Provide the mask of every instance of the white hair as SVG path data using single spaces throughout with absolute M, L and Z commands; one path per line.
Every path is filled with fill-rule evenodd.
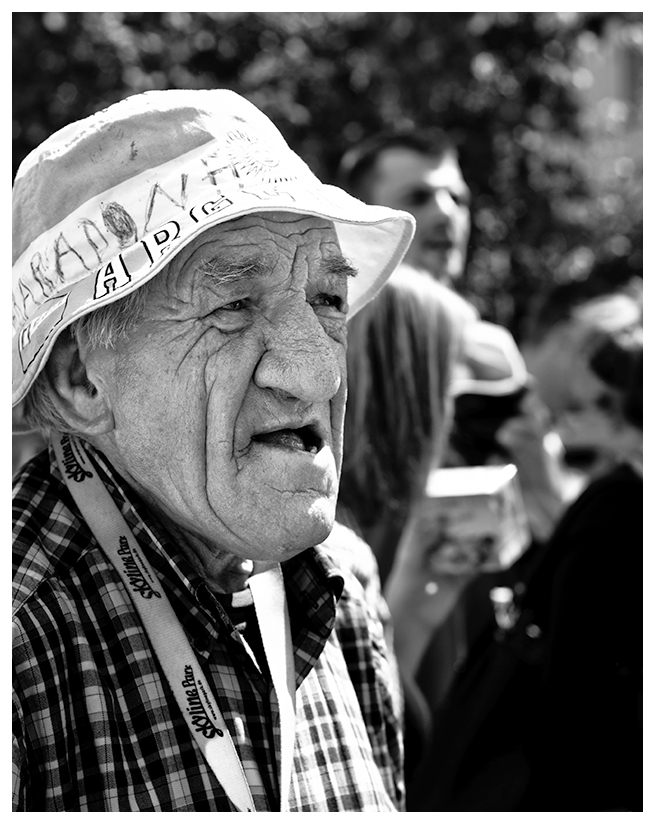
M 121 299 L 105 305 L 75 321 L 61 333 L 60 339 L 67 337 L 75 341 L 79 346 L 83 343 L 93 351 L 101 348 L 112 349 L 119 340 L 126 338 L 142 317 L 150 287 L 157 278 L 153 279 Z M 74 429 L 60 414 L 53 400 L 52 391 L 46 368 L 42 368 L 24 401 L 24 420 L 29 428 L 40 431 L 47 438 L 52 430 L 76 434 Z M 60 341 L 56 341 L 54 352 Z

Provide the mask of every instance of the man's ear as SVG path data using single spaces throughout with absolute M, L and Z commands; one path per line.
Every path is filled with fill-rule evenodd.
M 114 418 L 110 407 L 101 391 L 89 380 L 83 357 L 76 340 L 65 330 L 58 338 L 48 359 L 45 369 L 51 389 L 51 398 L 59 413 L 74 430 L 88 436 L 106 434 L 114 428 Z

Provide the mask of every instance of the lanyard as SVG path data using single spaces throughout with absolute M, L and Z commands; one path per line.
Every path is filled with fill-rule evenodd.
M 71 494 L 99 544 L 120 575 L 140 616 L 153 648 L 190 730 L 213 772 L 237 810 L 254 812 L 254 804 L 241 762 L 220 710 L 183 629 L 157 577 L 81 444 L 75 436 L 58 434 L 53 439 L 55 453 L 63 476 Z M 281 812 L 288 811 L 288 794 L 295 737 L 295 675 L 288 613 L 282 572 L 279 565 L 252 576 L 249 581 L 265 652 L 279 708 L 281 733 L 280 776 Z

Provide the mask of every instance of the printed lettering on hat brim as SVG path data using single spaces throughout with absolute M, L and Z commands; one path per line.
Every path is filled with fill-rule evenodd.
M 349 282 L 349 317 L 353 316 L 381 287 L 402 259 L 411 241 L 414 229 L 413 218 L 404 213 L 363 204 L 338 189 L 320 184 L 305 188 L 296 184 L 292 187 L 272 187 L 265 192 L 260 185 L 255 192 L 244 187 L 216 198 L 215 191 L 196 192 L 197 197 L 192 203 L 188 198 L 184 208 L 164 195 L 166 188 L 158 184 L 162 195 L 158 204 L 167 214 L 165 220 L 132 244 L 114 250 L 114 256 L 104 255 L 101 264 L 90 270 L 81 263 L 78 278 L 51 292 L 24 320 L 13 339 L 13 382 L 12 405 L 22 400 L 48 356 L 59 333 L 75 320 L 107 303 L 120 299 L 152 278 L 191 240 L 212 226 L 248 214 L 259 212 L 281 211 L 322 217 L 333 222 L 343 254 L 358 271 L 358 276 Z M 82 235 L 62 245 L 62 235 L 54 226 L 53 242 L 76 263 L 97 254 L 89 233 L 89 224 L 80 220 Z M 16 263 L 14 271 L 30 266 L 35 250 L 29 247 Z M 37 283 L 22 280 L 22 288 L 36 290 Z M 38 286 L 42 293 L 49 285 L 42 281 Z M 102 208 L 102 196 L 96 199 L 98 210 Z M 112 193 L 105 193 L 105 205 Z

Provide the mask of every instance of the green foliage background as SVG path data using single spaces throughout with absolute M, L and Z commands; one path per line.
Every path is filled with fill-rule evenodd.
M 601 263 L 617 282 L 642 270 L 641 150 L 625 140 L 626 120 L 641 117 L 640 89 L 629 113 L 609 109 L 586 123 L 578 92 L 584 78 L 579 55 L 602 44 L 609 26 L 623 34 L 639 71 L 642 13 L 598 12 L 436 12 L 282 12 L 13 12 L 13 174 L 24 156 L 53 131 L 132 93 L 153 88 L 231 88 L 249 98 L 272 118 L 290 143 L 324 181 L 333 181 L 341 154 L 355 142 L 381 128 L 396 125 L 446 128 L 459 142 L 463 169 L 474 194 L 473 228 L 468 268 L 461 288 L 478 306 L 485 317 L 502 323 L 519 335 L 533 298 L 554 283 L 585 279 Z

